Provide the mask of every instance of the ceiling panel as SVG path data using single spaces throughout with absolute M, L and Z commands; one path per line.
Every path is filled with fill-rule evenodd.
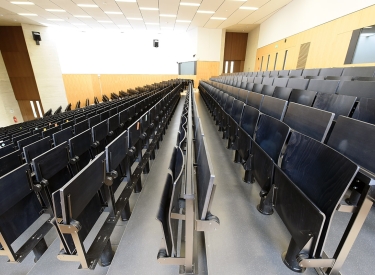
M 293 0 L 251 0 L 247 1 L 233 0 L 139 0 L 135 3 L 117 2 L 114 0 L 21 0 L 24 1 L 31 1 L 36 5 L 15 5 L 10 3 L 11 0 L 0 0 L 0 20 L 0 25 L 19 24 L 19 22 L 31 24 L 48 25 L 81 29 L 94 29 L 123 30 L 127 29 L 156 31 L 161 29 L 179 31 L 184 31 L 198 27 L 247 31 L 255 24 L 259 24 L 271 16 L 279 9 Z M 181 1 L 200 4 L 200 6 L 180 6 Z M 240 6 L 259 7 L 256 11 L 239 9 Z M 88 4 L 97 5 L 98 7 L 90 8 L 77 6 L 77 4 Z M 17 15 L 17 13 L 33 13 L 39 15 L 35 17 Z M 198 10 L 214 11 L 214 14 L 197 13 Z M 45 9 L 61 9 L 66 12 L 47 11 Z M 219 17 L 226 18 L 226 20 L 219 20 L 209 19 L 212 17 Z M 176 17 L 161 17 L 160 14 L 176 15 Z M 155 8 L 158 10 L 140 10 L 140 7 L 149 8 Z M 192 21 L 187 23 L 176 22 L 176 20 L 181 20 Z M 105 12 L 117 12 L 121 14 L 109 14 Z M 137 18 L 142 19 L 139 21 L 131 20 L 131 18 Z M 144 23 L 158 23 L 155 25 L 149 25 Z M 88 16 L 89 18 L 76 17 L 78 16 Z M 110 21 L 108 23 L 97 21 Z

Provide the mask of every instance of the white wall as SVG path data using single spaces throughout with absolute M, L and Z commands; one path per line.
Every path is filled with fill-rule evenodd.
M 45 112 L 50 108 L 54 111 L 61 105 L 64 110 L 68 103 L 67 99 L 60 66 L 59 57 L 57 52 L 52 28 L 26 24 L 22 24 L 22 27 L 34 74 L 41 101 L 43 107 Z M 42 41 L 37 46 L 32 36 L 32 31 L 40 31 Z
M 257 48 L 258 44 L 260 27 L 258 26 L 248 33 L 247 47 L 246 51 L 246 55 L 244 67 L 244 71 L 246 72 L 250 72 L 255 71 L 256 57 Z
M 18 122 L 23 122 L 22 115 L 17 101 L 14 94 L 10 81 L 1 52 L 0 53 L 0 127 L 3 127 L 14 124 L 13 116 L 16 116 Z
M 279 40 L 325 23 L 370 6 L 375 5 L 375 0 L 361 0 L 357 1 L 349 0 L 294 0 L 276 13 L 260 25 L 260 32 L 258 46 L 259 48 Z
M 222 34 L 222 29 L 216 29 L 198 28 L 197 51 L 197 60 L 202 61 L 220 61 Z
M 187 33 L 165 32 L 162 33 L 146 31 L 127 31 L 123 33 L 118 31 L 114 32 L 108 31 L 89 31 L 83 32 L 71 29 L 53 28 L 56 43 L 62 71 L 63 74 L 178 74 L 178 69 L 177 62 L 186 61 L 187 51 L 191 46 L 188 39 Z M 159 48 L 153 47 L 153 39 L 159 39 Z

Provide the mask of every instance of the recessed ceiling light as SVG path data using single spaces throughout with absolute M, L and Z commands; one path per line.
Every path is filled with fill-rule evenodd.
M 76 15 L 73 17 L 80 18 L 91 18 L 91 16 L 85 15 Z
M 18 15 L 25 16 L 39 16 L 37 14 L 27 13 L 18 13 Z
M 15 1 L 10 2 L 13 4 L 20 5 L 34 5 L 34 3 L 33 2 L 29 2 Z
M 137 1 L 135 0 L 114 0 L 117 2 L 125 2 L 134 3 Z
M 239 9 L 248 10 L 255 10 L 259 9 L 256 7 L 252 7 L 243 6 L 239 7 Z
M 103 23 L 114 23 L 112 21 L 100 20 L 99 20 L 96 22 Z
M 116 14 L 120 15 L 124 13 L 120 12 L 115 12 L 109 11 L 105 11 L 106 14 L 113 14 L 118 15 Z
M 93 4 L 77 4 L 77 6 L 81 7 L 94 8 L 98 8 L 98 6 Z
M 186 20 L 176 20 L 176 22 L 183 23 L 189 23 L 192 21 Z
M 192 3 L 184 2 L 180 2 L 180 5 L 187 6 L 200 6 L 200 4 L 198 3 Z
M 116 25 L 119 27 L 132 27 L 129 25 Z
M 159 25 L 159 23 L 144 23 L 147 25 Z
M 141 21 L 144 19 L 142 18 L 125 18 L 128 20 L 136 20 Z
M 85 24 L 81 23 L 72 23 L 72 25 L 79 26 L 85 26 Z
M 138 9 L 142 10 L 146 10 L 155 11 L 160 10 L 157 8 L 145 7 L 141 7 Z
M 177 17 L 177 15 L 167 14 L 161 14 L 158 16 L 163 17 Z
M 214 11 L 210 11 L 198 10 L 197 13 L 211 14 L 212 14 L 216 13 Z
M 218 17 L 212 17 L 209 19 L 218 20 L 225 20 L 228 18 Z
M 46 20 L 53 21 L 65 21 L 62 19 L 48 19 Z
M 65 10 L 59 9 L 45 9 L 46 11 L 53 12 L 67 12 Z

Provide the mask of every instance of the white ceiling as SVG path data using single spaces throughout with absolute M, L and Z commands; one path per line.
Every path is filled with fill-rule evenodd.
M 264 21 L 281 8 L 293 0 L 251 0 L 247 1 L 237 0 L 117 0 L 112 0 L 0 0 L 0 25 L 18 25 L 22 23 L 51 26 L 73 27 L 83 30 L 87 29 L 134 30 L 164 30 L 186 31 L 198 27 L 218 29 L 226 29 L 231 31 L 248 32 Z M 15 1 L 22 2 L 31 2 L 35 5 L 27 5 L 11 4 Z M 191 6 L 181 5 L 181 2 L 200 4 L 199 6 Z M 97 5 L 97 7 L 81 7 L 76 4 L 86 4 Z M 238 9 L 241 7 L 257 7 L 257 10 Z M 46 9 L 53 9 L 64 10 L 64 12 L 46 11 Z M 199 13 L 199 11 L 210 11 L 214 13 Z M 18 15 L 21 14 L 34 14 L 38 16 Z M 145 10 L 141 8 L 153 8 L 157 10 Z M 119 14 L 109 14 L 105 12 L 115 12 Z M 175 17 L 163 17 L 164 14 Z M 187 22 L 178 22 L 180 19 Z M 222 18 L 218 20 L 211 17 Z

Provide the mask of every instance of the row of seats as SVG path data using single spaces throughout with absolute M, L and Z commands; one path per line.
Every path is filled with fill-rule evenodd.
M 370 123 L 375 124 L 375 82 L 363 82 L 324 80 L 292 79 L 262 78 L 259 82 L 264 84 L 249 82 L 243 82 L 239 85 L 232 86 L 215 82 L 207 82 L 212 86 L 231 94 L 236 98 L 251 105 L 251 99 L 264 100 L 268 97 L 272 97 L 287 101 L 296 103 L 335 113 L 335 121 L 339 115 L 352 117 L 359 120 Z M 257 93 L 257 95 L 252 94 Z
M 229 74 L 225 74 L 224 77 L 236 76 L 257 77 L 279 77 L 302 78 L 327 79 L 358 80 L 364 80 L 375 77 L 375 66 L 370 66 L 368 67 L 356 67 L 334 68 L 327 68 L 307 69 L 285 70 L 262 71 L 252 72 L 244 72 Z M 218 76 L 214 78 L 220 79 Z
M 139 92 L 122 97 L 117 100 L 107 101 L 108 102 L 95 103 L 95 105 L 91 105 L 81 108 L 77 108 L 74 110 L 64 112 L 49 116 L 46 116 L 40 119 L 37 119 L 2 128 L 0 128 L 0 145 L 11 143 L 13 137 L 26 133 L 39 133 L 45 129 L 48 129 L 57 126 L 59 126 L 64 123 L 73 121 L 76 117 L 85 116 L 90 113 L 94 113 L 95 114 L 110 110 L 132 100 L 138 101 L 150 92 L 163 89 L 170 85 L 183 84 L 185 87 L 189 81 L 182 79 L 175 79 L 168 81 L 164 81 L 160 83 L 156 83 L 138 88 Z
M 149 171 L 149 160 L 153 158 L 177 103 L 183 84 L 177 84 L 158 91 L 149 92 L 150 105 L 135 116 L 128 116 L 128 109 L 144 103 L 139 102 L 113 116 L 117 119 L 117 125 L 109 136 L 108 130 L 109 118 L 74 136 L 68 135 L 64 141 L 51 149 L 51 142 L 47 137 L 23 148 L 27 163 L 18 166 L 0 177 L 0 229 L 3 238 L 1 255 L 7 256 L 11 262 L 21 262 L 33 250 L 36 262 L 47 249 L 44 237 L 54 224 L 60 238 L 62 251 L 54 251 L 60 260 L 80 262 L 83 268 L 94 268 L 100 259 L 102 265 L 109 264 L 113 255 L 109 239 L 117 220 L 121 217 L 124 221 L 130 217 L 130 210 L 128 200 L 133 190 L 138 193 L 142 189 L 141 174 Z M 97 237 L 108 241 L 92 245 L 90 249 L 85 249 L 82 244 L 103 211 L 109 214 L 109 222 L 103 224 Z M 13 250 L 11 244 L 19 238 L 35 221 L 43 219 L 41 226 L 33 229 L 38 238 L 30 237 L 18 251 Z M 124 178 L 128 182 L 122 192 L 119 200 L 114 201 L 114 193 Z M 139 162 L 134 171 L 132 171 L 132 164 Z M 40 152 L 46 144 L 46 151 Z M 84 153 L 88 153 L 88 158 L 84 158 Z M 85 159 L 87 164 L 80 163 Z M 52 139 L 56 142 L 56 136 Z
M 159 264 L 176 265 L 180 265 L 184 267 L 184 273 L 191 274 L 197 264 L 195 261 L 197 255 L 194 248 L 196 241 L 194 238 L 194 231 L 206 231 L 218 229 L 220 224 L 219 219 L 210 212 L 211 205 L 215 188 L 213 171 L 207 148 L 206 141 L 202 130 L 192 87 L 190 84 L 187 94 L 181 117 L 176 147 L 175 147 L 170 161 L 169 168 L 157 216 L 164 234 L 162 240 L 162 246 L 157 256 Z M 178 234 L 178 227 L 181 222 L 184 234 Z M 177 244 L 183 242 L 181 246 Z
M 320 261 L 335 210 L 339 209 L 343 198 L 350 185 L 354 183 L 360 187 L 361 191 L 360 197 L 353 209 L 357 207 L 363 211 L 360 215 L 367 215 L 372 203 L 366 196 L 369 189 L 369 183 L 375 176 L 374 156 L 370 154 L 375 148 L 375 141 L 365 141 L 366 137 L 375 134 L 375 126 L 358 120 L 342 116 L 337 117 L 335 126 L 331 129 L 334 113 L 286 101 L 282 105 L 269 103 L 276 102 L 272 97 L 265 97 L 256 105 L 248 98 L 258 93 L 248 92 L 247 101 L 243 102 L 238 94 L 216 89 L 213 82 L 201 81 L 198 88 L 220 131 L 223 131 L 223 138 L 228 139 L 228 149 L 235 150 L 235 161 L 241 164 L 245 170 L 244 181 L 250 183 L 257 181 L 261 188 L 258 210 L 263 214 L 271 215 L 275 209 L 293 237 L 283 258 L 286 265 L 294 271 L 302 272 L 306 267 L 329 267 L 339 271 L 345 259 L 340 253 L 348 253 L 353 241 L 345 234 L 342 241 L 351 243 L 344 247 L 339 245 L 333 258 L 326 262 Z M 355 213 L 352 217 L 353 221 L 348 224 L 348 230 L 356 226 L 361 227 L 359 214 Z M 328 130 L 333 130 L 328 138 Z M 341 261 L 336 261 L 339 254 Z M 355 235 L 349 236 L 355 239 Z M 322 143 L 327 140 L 327 144 Z

